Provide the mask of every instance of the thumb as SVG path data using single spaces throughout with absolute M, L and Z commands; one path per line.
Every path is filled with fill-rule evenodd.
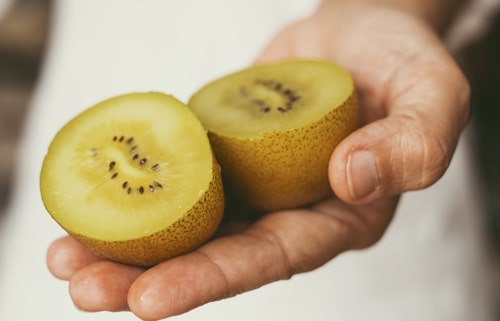
M 444 174 L 450 162 L 461 131 L 465 125 L 468 117 L 469 86 L 461 73 L 452 81 L 436 78 L 432 80 L 423 81 L 411 88 L 407 87 L 403 94 L 395 95 L 396 99 L 389 98 L 387 105 L 388 115 L 361 128 L 349 136 L 337 147 L 332 156 L 329 167 L 329 175 L 331 186 L 338 197 L 347 202 L 354 203 L 363 203 L 413 190 L 422 189 L 434 183 Z

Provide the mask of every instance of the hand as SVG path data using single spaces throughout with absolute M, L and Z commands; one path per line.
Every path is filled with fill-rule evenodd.
M 258 62 L 297 57 L 314 57 L 331 59 L 348 69 L 354 77 L 363 109 L 365 125 L 344 140 L 332 155 L 329 172 L 330 183 L 338 198 L 327 200 L 307 208 L 267 214 L 242 231 L 214 239 L 194 252 L 167 261 L 147 270 L 101 260 L 95 257 L 72 238 L 67 237 L 54 241 L 47 254 L 48 267 L 55 276 L 69 281 L 70 295 L 78 308 L 89 311 L 116 311 L 129 309 L 144 320 L 154 320 L 182 313 L 208 302 L 232 296 L 280 279 L 286 279 L 295 274 L 315 269 L 344 251 L 370 246 L 380 238 L 390 222 L 397 204 L 398 195 L 406 191 L 424 188 L 437 180 L 445 171 L 450 161 L 460 133 L 468 117 L 469 87 L 458 67 L 430 28 L 420 20 L 401 10 L 372 6 L 343 6 L 327 13 L 320 12 L 287 28 L 275 37 L 259 58 Z

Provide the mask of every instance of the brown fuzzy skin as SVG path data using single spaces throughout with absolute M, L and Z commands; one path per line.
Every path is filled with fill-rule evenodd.
M 90 238 L 83 235 L 68 232 L 88 248 L 96 255 L 102 258 L 127 264 L 146 267 L 152 266 L 168 259 L 188 252 L 198 247 L 209 239 L 215 232 L 222 218 L 224 207 L 224 196 L 220 168 L 214 158 L 213 177 L 207 190 L 197 203 L 175 223 L 156 233 L 142 238 L 123 241 L 104 241 Z
M 332 194 L 328 179 L 328 164 L 333 151 L 340 141 L 359 126 L 360 118 L 356 94 L 352 93 L 345 102 L 317 121 L 309 123 L 305 126 L 290 131 L 267 133 L 258 139 L 252 139 L 224 136 L 209 131 L 209 137 L 217 159 L 221 165 L 226 186 L 248 205 L 258 210 L 269 211 L 300 207 L 322 199 Z

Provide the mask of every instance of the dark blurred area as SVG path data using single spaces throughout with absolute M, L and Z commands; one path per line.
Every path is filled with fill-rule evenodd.
M 16 153 L 24 115 L 28 106 L 34 85 L 38 75 L 41 60 L 43 56 L 48 30 L 50 0 L 15 0 L 0 21 L 0 213 L 2 212 L 7 202 L 13 169 L 15 165 Z
M 500 60 L 500 13 L 496 18 L 490 31 L 485 38 L 470 46 L 463 52 L 464 66 L 472 85 L 472 112 L 471 121 L 474 132 L 473 142 L 474 156 L 479 166 L 478 171 L 482 185 L 481 195 L 484 207 L 487 227 L 494 245 L 500 251 Z

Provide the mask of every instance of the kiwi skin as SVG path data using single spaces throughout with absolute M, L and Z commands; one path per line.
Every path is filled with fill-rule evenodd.
M 224 195 L 220 167 L 214 158 L 213 177 L 207 190 L 195 205 L 177 221 L 163 230 L 142 238 L 122 241 L 106 241 L 89 238 L 83 235 L 66 231 L 87 247 L 93 253 L 97 256 L 106 259 L 131 265 L 149 267 L 176 256 L 192 251 L 205 242 L 217 229 L 220 223 L 224 209 L 224 202 L 220 199 Z
M 223 170 L 223 178 L 226 190 L 230 189 L 232 194 L 241 202 L 253 209 L 264 212 L 301 207 L 318 201 L 333 195 L 328 178 L 328 165 L 334 149 L 345 137 L 360 126 L 360 114 L 356 92 L 351 80 L 348 76 L 353 91 L 346 94 L 346 99 L 337 106 L 333 106 L 327 113 L 299 127 L 282 131 L 269 129 L 258 137 L 243 137 L 234 135 L 219 134 L 216 128 L 208 128 L 211 145 Z M 188 104 L 196 111 L 195 102 L 201 98 L 196 97 L 203 89 L 195 93 Z M 288 63 L 292 64 L 297 61 L 301 63 L 308 63 L 307 59 L 279 62 L 274 64 Z M 279 82 L 287 83 L 277 75 L 273 79 Z M 312 60 L 312 63 L 322 63 L 328 64 L 332 62 Z M 198 115 L 203 123 L 203 115 Z M 233 85 L 238 88 L 238 82 Z M 300 88 L 294 88 L 300 93 Z
M 225 184 L 235 192 L 236 197 L 252 208 L 262 211 L 269 211 L 294 208 L 316 202 L 329 196 L 333 195 L 328 179 L 328 164 L 334 148 L 346 135 L 358 127 L 357 97 L 352 94 L 343 105 L 333 110 L 318 121 L 301 128 L 285 132 L 273 132 L 263 134 L 262 138 L 257 140 L 243 139 L 236 137 L 220 136 L 213 132 L 209 132 L 209 136 L 212 146 L 223 169 Z M 263 157 L 254 157 L 261 154 Z

